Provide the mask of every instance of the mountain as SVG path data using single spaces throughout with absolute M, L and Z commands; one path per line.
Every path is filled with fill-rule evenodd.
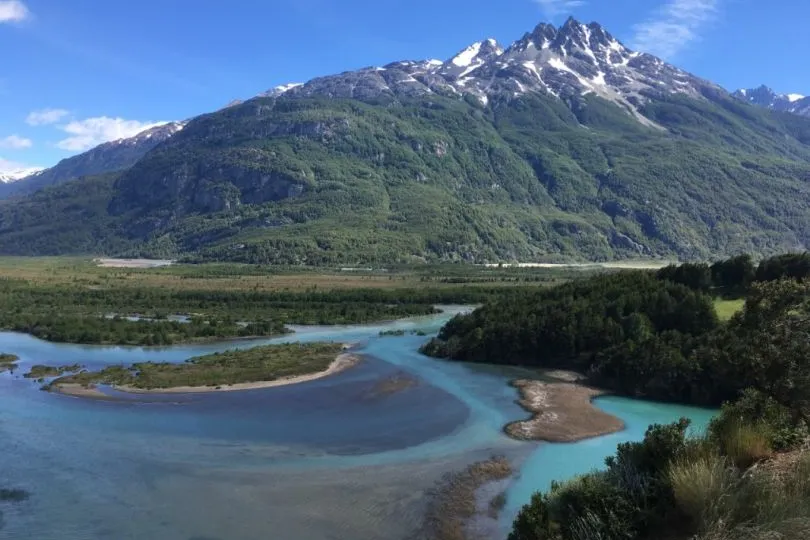
M 647 93 L 700 97 L 705 90 L 722 91 L 720 87 L 689 74 L 651 55 L 630 51 L 597 23 L 584 25 L 571 18 L 560 29 L 548 24 L 541 24 L 504 50 L 493 38 L 474 43 L 446 62 L 436 60 L 395 62 L 382 67 L 372 67 L 353 72 L 315 79 L 305 84 L 282 85 L 261 96 L 266 97 L 319 97 L 370 100 L 393 96 L 412 97 L 444 96 L 450 98 L 473 97 L 485 105 L 493 98 L 513 100 L 521 96 L 540 92 L 564 99 L 569 96 L 595 95 L 629 110 L 641 123 L 654 124 L 639 111 L 648 100 Z
M 0 186 L 0 198 L 29 194 L 48 186 L 85 176 L 97 175 L 129 168 L 155 146 L 168 139 L 183 128 L 185 122 L 171 122 L 144 131 L 132 137 L 118 140 L 102 144 L 86 152 L 63 160 L 53 167 L 43 170 L 35 170 L 21 176 L 13 184 Z
M 18 169 L 5 171 L 0 172 L 0 183 L 6 184 L 9 183 L 16 182 L 24 178 L 35 175 L 41 172 L 43 168 L 26 168 L 22 169 Z
M 762 254 L 806 248 L 810 241 L 810 120 L 737 100 L 714 83 L 688 73 L 653 56 L 628 49 L 596 23 L 586 25 L 570 19 L 559 29 L 544 23 L 505 48 L 490 38 L 474 43 L 447 60 L 401 61 L 278 87 L 246 101 L 194 118 L 180 131 L 145 154 L 132 167 L 107 176 L 69 182 L 13 204 L 0 204 L 0 253 L 94 252 L 294 264 L 384 263 L 398 261 L 600 260 L 641 256 L 699 259 L 743 252 Z
M 741 89 L 733 93 L 734 97 L 762 107 L 777 111 L 788 112 L 805 116 L 810 117 L 810 97 L 806 97 L 800 94 L 778 94 L 769 87 L 764 85 L 753 89 Z

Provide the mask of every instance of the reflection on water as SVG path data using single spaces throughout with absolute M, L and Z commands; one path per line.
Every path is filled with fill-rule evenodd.
M 436 331 L 449 314 L 367 326 L 296 328 L 296 334 L 273 340 L 244 341 L 154 349 L 126 347 L 93 347 L 52 344 L 19 334 L 0 333 L 0 350 L 21 356 L 21 366 L 13 376 L 0 376 L 0 454 L 7 483 L 31 491 L 31 500 L 5 509 L 5 524 L 0 537 L 46 540 L 136 539 L 345 539 L 408 538 L 417 529 L 426 503 L 424 495 L 442 475 L 498 453 L 523 464 L 518 478 L 511 483 L 501 527 L 505 531 L 512 516 L 535 488 L 596 466 L 622 440 L 639 437 L 649 421 L 667 421 L 685 414 L 705 420 L 705 411 L 611 399 L 602 400 L 599 405 L 628 420 L 629 432 L 574 445 L 540 445 L 516 442 L 502 435 L 503 424 L 526 415 L 515 403 L 515 391 L 505 384 L 515 373 L 502 369 L 472 367 L 424 358 L 416 352 L 425 336 L 379 337 L 379 331 L 395 329 Z M 294 386 L 243 392 L 151 397 L 118 402 L 94 402 L 37 391 L 35 384 L 20 377 L 32 363 L 81 364 L 91 367 L 145 361 L 182 361 L 192 356 L 228 349 L 290 340 L 358 342 L 366 358 L 360 366 L 332 377 Z M 373 392 L 380 381 L 404 372 L 421 383 L 393 393 Z

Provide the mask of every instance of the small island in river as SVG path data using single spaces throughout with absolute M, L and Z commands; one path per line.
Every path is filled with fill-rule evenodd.
M 531 419 L 508 424 L 504 431 L 511 437 L 521 440 L 539 440 L 549 442 L 573 442 L 617 432 L 624 429 L 624 424 L 620 419 L 601 410 L 593 405 L 592 400 L 606 392 L 583 385 L 576 382 L 528 380 L 516 380 L 511 383 L 521 394 L 520 405 L 534 415 Z
M 84 372 L 59 378 L 48 385 L 45 389 L 80 397 L 109 398 L 96 385 L 108 385 L 119 391 L 138 393 L 191 393 L 259 389 L 311 381 L 340 372 L 356 364 L 360 358 L 348 352 L 345 345 L 330 343 L 311 343 L 262 346 L 245 350 L 234 350 L 192 358 L 181 364 L 159 363 L 139 363 L 129 367 L 112 366 L 96 372 Z

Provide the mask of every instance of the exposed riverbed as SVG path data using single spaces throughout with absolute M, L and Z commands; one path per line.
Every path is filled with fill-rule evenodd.
M 409 334 L 411 330 L 437 331 L 450 314 L 375 325 L 338 327 L 296 328 L 296 334 L 273 340 L 191 345 L 166 348 L 96 347 L 46 343 L 21 334 L 0 333 L 0 350 L 21 357 L 15 374 L 0 374 L 0 433 L 1 479 L 10 487 L 27 489 L 32 497 L 18 504 L 0 506 L 4 516 L 0 537 L 72 540 L 102 539 L 205 540 L 243 540 L 272 536 L 275 540 L 413 538 L 429 509 L 429 497 L 446 473 L 460 471 L 497 453 L 512 461 L 515 475 L 497 488 L 506 489 L 505 504 L 498 517 L 484 516 L 474 521 L 478 533 L 501 539 L 520 505 L 528 501 L 531 491 L 600 465 L 620 441 L 640 438 L 648 423 L 673 421 L 686 414 L 702 425 L 710 418 L 705 410 L 600 397 L 595 405 L 625 422 L 625 432 L 571 444 L 522 443 L 505 435 L 503 426 L 528 415 L 517 403 L 518 393 L 507 382 L 526 376 L 526 371 L 462 365 L 429 359 L 417 354 L 418 346 L 428 338 Z M 82 364 L 90 369 L 145 361 L 176 362 L 217 351 L 277 342 L 323 340 L 360 343 L 356 351 L 365 357 L 359 365 L 330 377 L 272 389 L 202 394 L 145 395 L 121 394 L 117 401 L 94 401 L 38 391 L 37 384 L 20 376 L 33 364 Z M 405 329 L 405 337 L 378 337 L 381 331 Z

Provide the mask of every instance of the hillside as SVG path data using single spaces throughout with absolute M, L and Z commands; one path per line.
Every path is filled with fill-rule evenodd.
M 46 190 L 23 202 L 30 211 L 23 220 L 16 203 L 0 205 L 0 253 L 98 252 L 308 264 L 409 261 L 429 259 L 478 261 L 606 259 L 661 256 L 698 259 L 742 252 L 766 254 L 804 248 L 810 241 L 810 120 L 745 104 L 715 85 L 648 55 L 630 51 L 597 24 L 583 25 L 571 19 L 561 28 L 541 25 L 505 49 L 490 39 L 474 44 L 447 61 L 399 62 L 285 86 L 248 101 L 191 120 L 182 131 L 158 145 L 88 202 L 84 180 L 63 184 L 58 192 Z M 84 215 L 80 236 L 61 232 L 76 227 L 76 213 Z M 56 197 L 63 211 L 43 212 L 42 206 Z

